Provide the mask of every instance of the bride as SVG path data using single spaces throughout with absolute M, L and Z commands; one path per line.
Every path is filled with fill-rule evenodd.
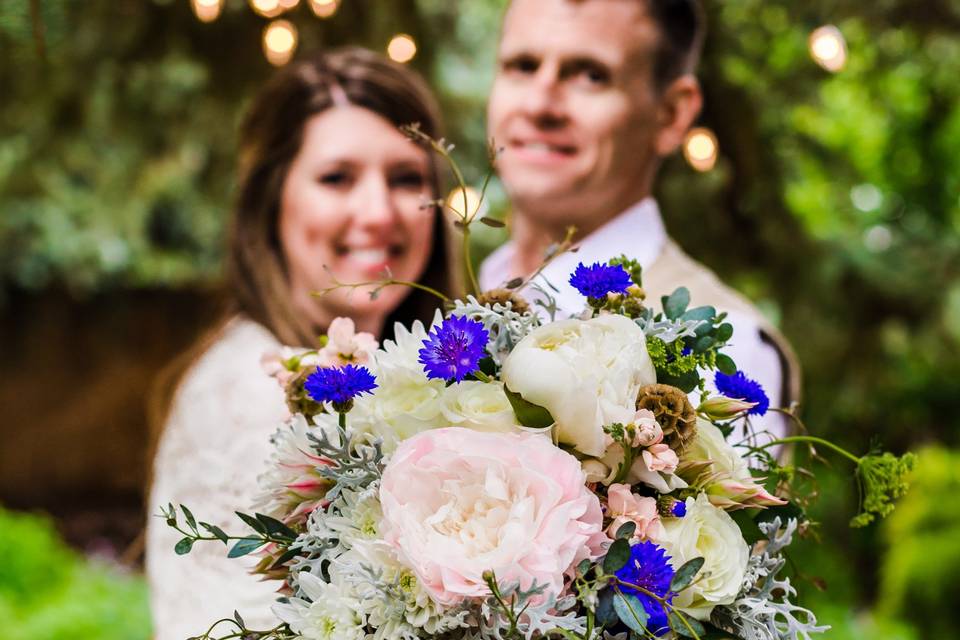
M 436 102 L 421 78 L 408 69 L 367 50 L 352 48 L 317 55 L 284 68 L 256 97 L 241 130 L 240 178 L 228 249 L 228 288 L 233 310 L 218 328 L 188 353 L 157 412 L 158 436 L 148 508 L 151 515 L 169 502 L 187 504 L 216 526 L 236 529 L 235 511 L 248 509 L 256 493 L 256 479 L 267 456 L 269 438 L 286 413 L 281 387 L 261 370 L 260 357 L 285 345 L 316 346 L 316 339 L 338 315 L 353 319 L 357 331 L 383 337 L 396 321 L 429 320 L 436 305 L 421 292 L 398 286 L 386 287 L 374 300 L 363 290 L 338 289 L 320 299 L 311 294 L 335 284 L 377 280 L 387 268 L 396 280 L 419 282 L 451 293 L 454 284 L 451 251 L 440 210 L 422 204 L 439 196 L 438 172 L 429 151 L 410 142 L 397 128 L 418 121 L 423 132 L 438 138 L 440 125 Z M 202 633 L 212 620 L 231 615 L 236 607 L 252 627 L 271 627 L 275 585 L 252 581 L 245 573 L 252 563 L 226 559 L 226 549 L 214 544 L 196 548 L 188 561 L 173 554 L 177 536 L 159 517 L 148 521 L 146 565 L 156 640 L 179 640 Z

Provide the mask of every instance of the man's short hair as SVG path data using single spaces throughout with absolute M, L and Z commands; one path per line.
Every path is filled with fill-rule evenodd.
M 661 90 L 681 75 L 694 72 L 699 60 L 705 33 L 705 20 L 703 11 L 698 0 L 643 0 L 650 16 L 656 24 L 659 32 L 659 41 L 656 48 L 653 71 L 655 86 Z

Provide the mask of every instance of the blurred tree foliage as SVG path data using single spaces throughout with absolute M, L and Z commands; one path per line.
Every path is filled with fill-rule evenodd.
M 856 450 L 875 437 L 897 450 L 935 439 L 957 447 L 960 422 L 960 79 L 960 3 L 956 0 L 811 0 L 707 0 L 710 30 L 700 74 L 707 100 L 701 122 L 718 133 L 722 157 L 713 172 L 695 173 L 678 156 L 666 162 L 657 192 L 671 232 L 688 250 L 755 299 L 793 341 L 805 367 L 805 416 L 812 429 Z M 0 115 L 0 282 L 28 290 L 65 285 L 77 291 L 122 287 L 188 285 L 217 278 L 224 217 L 230 204 L 236 127 L 245 102 L 271 71 L 259 48 L 264 23 L 242 0 L 229 0 L 221 18 L 205 25 L 193 18 L 187 0 L 97 0 L 89 2 L 0 0 L 0 81 L 4 87 Z M 394 32 L 411 33 L 420 47 L 413 64 L 435 83 L 470 179 L 479 179 L 485 165 L 484 106 L 503 1 L 344 0 L 333 18 L 318 20 L 304 4 L 286 16 L 300 28 L 300 52 L 349 42 L 382 50 Z M 856 493 L 847 485 L 827 482 L 821 509 L 823 546 L 812 547 L 800 561 L 822 567 L 846 599 L 861 605 L 872 601 L 880 540 L 875 530 L 853 534 L 846 527 Z M 843 71 L 832 75 L 813 63 L 807 49 L 809 32 L 825 22 L 837 25 L 846 38 L 850 56 Z M 486 248 L 503 236 L 480 237 Z

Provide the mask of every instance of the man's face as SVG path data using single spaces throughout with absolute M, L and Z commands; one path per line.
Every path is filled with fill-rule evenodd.
M 488 131 L 502 151 L 497 160 L 499 174 L 518 209 L 548 226 L 576 225 L 588 229 L 591 214 L 609 209 L 622 210 L 647 193 L 658 160 L 654 145 L 660 105 L 653 81 L 653 60 L 658 31 L 639 0 L 514 0 L 505 18 L 498 56 L 498 68 L 488 107 Z

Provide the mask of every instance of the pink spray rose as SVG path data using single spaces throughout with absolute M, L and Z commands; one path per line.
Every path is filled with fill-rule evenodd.
M 577 459 L 553 445 L 542 433 L 484 433 L 458 427 L 424 431 L 401 443 L 384 472 L 380 490 L 384 537 L 437 603 L 447 605 L 490 595 L 482 573 L 492 569 L 500 583 L 519 581 L 524 589 L 536 582 L 555 594 L 562 592 L 565 573 L 583 559 L 601 556 L 601 544 L 608 541 L 602 530 L 602 513 L 598 497 L 586 488 L 584 474 Z
M 355 332 L 355 324 L 352 319 L 344 317 L 338 317 L 331 322 L 326 335 L 329 342 L 318 352 L 319 365 L 325 367 L 335 367 L 350 364 L 366 364 L 370 359 L 372 354 L 379 346 L 373 335 L 367 332 Z
M 612 539 L 621 526 L 628 522 L 633 522 L 637 525 L 632 541 L 640 541 L 652 538 L 656 539 L 662 532 L 656 499 L 649 497 L 643 497 L 632 493 L 629 485 L 617 483 L 609 485 L 608 492 L 608 508 L 607 515 L 614 519 L 607 529 L 608 534 Z

